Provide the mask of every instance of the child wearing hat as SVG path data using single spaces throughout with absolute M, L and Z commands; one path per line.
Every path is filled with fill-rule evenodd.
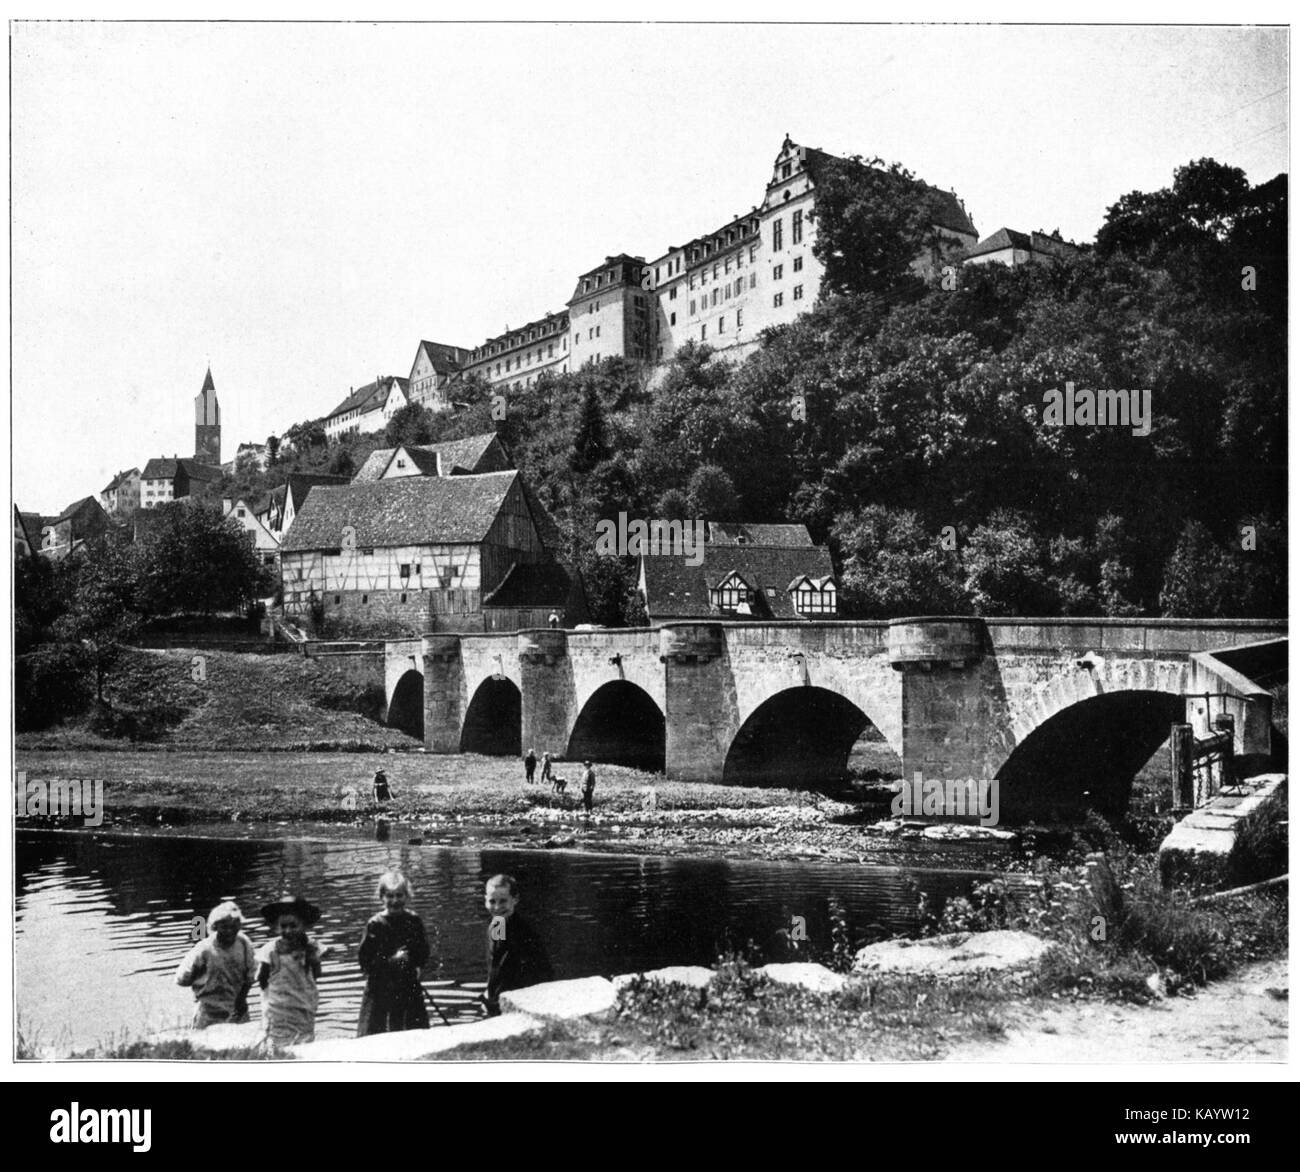
M 405 906 L 413 894 L 409 881 L 401 872 L 390 871 L 380 876 L 377 894 L 385 909 L 368 920 L 358 954 L 358 961 L 367 978 L 357 1029 L 358 1038 L 376 1033 L 429 1028 L 429 1021 L 420 973 L 430 959 L 430 949 L 422 920 Z
M 218 1023 L 241 1023 L 249 1020 L 247 997 L 257 972 L 252 941 L 242 932 L 243 919 L 241 910 L 233 901 L 225 901 L 212 909 L 207 919 L 208 934 L 191 949 L 177 969 L 176 980 L 181 987 L 192 987 L 197 1005 L 192 1027 L 199 1030 Z
M 282 1045 L 313 1041 L 318 1000 L 317 984 L 321 971 L 321 950 L 308 938 L 306 929 L 320 920 L 320 910 L 301 897 L 286 897 L 261 909 L 262 915 L 277 936 L 257 951 L 259 966 L 257 980 L 262 993 L 262 1013 L 266 1036 L 275 1043 Z

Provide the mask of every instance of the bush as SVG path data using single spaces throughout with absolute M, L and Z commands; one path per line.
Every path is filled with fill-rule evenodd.
M 1243 886 L 1264 881 L 1286 873 L 1289 867 L 1286 794 L 1284 789 L 1276 792 L 1238 830 L 1227 864 L 1228 882 L 1234 886 Z
M 91 700 L 93 691 L 88 658 L 82 648 L 74 644 L 54 643 L 43 645 L 35 651 L 18 658 L 15 667 L 15 718 L 18 731 L 43 729 L 65 718 L 83 712 Z

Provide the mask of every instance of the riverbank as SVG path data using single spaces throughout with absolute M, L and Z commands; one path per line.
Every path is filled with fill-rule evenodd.
M 234 753 L 183 751 L 47 751 L 19 749 L 15 766 L 30 779 L 87 778 L 104 780 L 104 829 L 178 829 L 224 825 L 239 836 L 281 832 L 286 828 L 374 836 L 380 825 L 388 836 L 443 846 L 486 844 L 527 848 L 612 850 L 649 854 L 701 854 L 733 858 L 796 859 L 859 862 L 904 849 L 916 839 L 970 854 L 966 829 L 894 826 L 892 834 L 872 827 L 888 811 L 889 791 L 879 786 L 842 787 L 835 795 L 781 787 L 745 787 L 676 781 L 626 767 L 599 765 L 594 813 L 583 815 L 573 764 L 557 766 L 571 781 L 565 796 L 524 782 L 521 763 L 512 758 L 368 753 Z M 370 799 L 370 780 L 378 767 L 384 767 L 396 796 L 381 809 Z M 69 829 L 81 822 L 19 813 L 19 827 Z M 985 834 L 974 853 L 1005 854 L 1006 838 Z

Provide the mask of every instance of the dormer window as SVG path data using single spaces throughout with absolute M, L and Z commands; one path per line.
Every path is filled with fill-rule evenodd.
M 832 577 L 815 579 L 805 575 L 792 581 L 789 588 L 795 610 L 801 615 L 807 617 L 823 617 L 837 615 L 837 587 Z
M 749 614 L 755 592 L 738 573 L 732 572 L 717 586 L 710 589 L 710 603 L 720 611 L 734 613 L 741 611 Z

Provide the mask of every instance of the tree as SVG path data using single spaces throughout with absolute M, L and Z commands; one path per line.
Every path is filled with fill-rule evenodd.
M 313 420 L 297 423 L 288 428 L 285 434 L 287 440 L 294 449 L 300 453 L 304 452 L 310 448 L 323 446 L 329 441 L 322 420 Z
M 609 458 L 610 452 L 606 423 L 597 388 L 592 382 L 586 388 L 575 434 L 569 465 L 573 474 L 578 477 L 587 475 L 599 464 Z
M 1042 543 L 1029 516 L 999 509 L 972 532 L 964 553 L 966 576 L 964 586 L 978 615 L 1040 615 L 1053 613 L 1054 601 L 1048 580 Z
M 689 481 L 687 495 L 690 502 L 690 515 L 696 518 L 730 521 L 739 520 L 739 499 L 731 478 L 718 465 L 706 464 L 696 469 Z
M 178 501 L 156 510 L 157 520 L 144 541 L 140 569 L 140 594 L 143 608 L 153 613 L 198 612 L 205 614 L 242 607 L 269 585 L 246 532 L 231 518 L 223 518 L 217 508 Z
M 54 622 L 54 633 L 62 642 L 81 645 L 94 672 L 96 681 L 95 695 L 101 704 L 104 700 L 104 685 L 125 644 L 137 633 L 142 621 L 137 550 L 125 540 L 109 535 L 76 560 L 76 577 L 68 611 Z
M 915 512 L 874 505 L 855 513 L 846 513 L 836 518 L 831 537 L 842 556 L 841 583 L 844 615 L 863 618 L 894 618 L 909 614 L 969 614 L 970 606 L 960 581 L 960 567 L 955 550 L 945 549 L 939 533 L 926 530 Z
M 409 403 L 394 413 L 387 423 L 384 433 L 384 442 L 386 447 L 395 448 L 401 446 L 423 445 L 434 442 L 436 431 L 434 414 L 420 403 Z
M 879 158 L 865 160 L 856 156 L 844 160 L 821 155 L 815 168 L 817 236 L 812 249 L 825 268 L 822 287 L 828 294 L 917 294 L 920 283 L 909 268 L 917 258 L 938 247 L 940 236 L 932 226 L 934 194 L 917 182 L 912 173 L 895 163 L 887 165 Z

